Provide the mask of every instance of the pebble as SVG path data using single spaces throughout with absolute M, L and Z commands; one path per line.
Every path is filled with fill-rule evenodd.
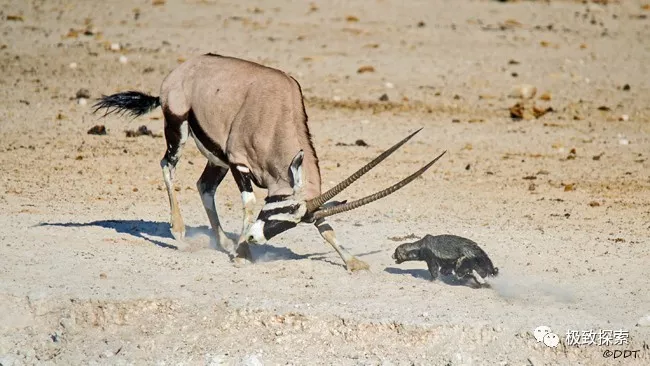
M 82 106 L 88 105 L 87 104 L 87 99 L 85 98 L 79 98 L 78 100 L 78 104 Z
M 118 51 L 122 48 L 121 47 L 119 43 L 113 43 L 110 45 L 110 49 L 113 51 Z
M 623 121 L 625 122 L 629 121 L 629 115 L 625 114 L 624 114 L 619 117 L 619 121 Z
M 259 359 L 256 355 L 247 355 L 242 361 L 241 365 L 246 366 L 262 366 L 264 365 Z
M 77 91 L 75 95 L 76 98 L 90 98 L 90 92 L 88 89 L 82 88 Z
M 337 102 L 341 101 L 341 97 L 339 96 L 333 96 L 333 101 Z
M 0 356 L 0 365 L 7 366 L 12 366 L 18 364 L 16 361 L 17 361 L 16 357 L 12 356 L 14 355 L 7 354 L 6 355 Z
M 622 145 L 629 145 L 629 140 L 627 139 L 622 138 L 620 139 L 619 140 L 619 144 Z
M 513 87 L 509 93 L 509 97 L 513 98 L 528 99 L 532 98 L 536 95 L 537 91 L 537 87 L 527 84 L 518 85 Z
M 123 64 L 126 64 L 128 61 L 127 57 L 123 55 L 122 54 L 119 58 L 119 62 Z
M 222 355 L 219 355 L 213 356 L 209 354 L 206 354 L 206 366 L 218 366 L 227 365 L 228 363 L 226 357 Z
M 383 85 L 387 88 L 390 89 L 394 88 L 394 84 L 390 82 L 387 82 Z
M 69 68 L 74 69 L 76 69 L 78 66 L 79 65 L 75 62 L 73 62 L 69 64 Z

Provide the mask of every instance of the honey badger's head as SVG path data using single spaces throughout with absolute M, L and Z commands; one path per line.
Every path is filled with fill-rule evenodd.
M 420 251 L 421 247 L 419 241 L 411 243 L 406 243 L 401 245 L 396 248 L 392 256 L 392 257 L 397 265 L 405 261 L 409 261 L 420 260 Z

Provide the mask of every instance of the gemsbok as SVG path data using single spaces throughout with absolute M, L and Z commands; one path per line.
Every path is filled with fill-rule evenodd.
M 101 97 L 95 105 L 94 113 L 105 108 L 104 116 L 116 112 L 138 117 L 162 105 L 166 150 L 161 165 L 171 210 L 171 232 L 175 239 L 182 243 L 186 231 L 173 185 L 175 169 L 188 136 L 192 136 L 199 150 L 207 159 L 207 164 L 196 184 L 211 225 L 220 246 L 229 253 L 236 264 L 252 261 L 249 244 L 262 244 L 277 235 L 302 223 L 314 224 L 323 238 L 337 251 L 350 271 L 368 269 L 368 265 L 352 255 L 338 243 L 333 229 L 326 221 L 326 217 L 352 210 L 384 197 L 403 187 L 422 174 L 438 160 L 445 152 L 408 177 L 390 187 L 363 198 L 350 202 L 327 202 L 391 154 L 422 129 L 415 131 L 328 191 L 322 193 L 318 158 L 311 140 L 301 87 L 295 79 L 282 71 L 245 60 L 208 53 L 189 59 L 170 72 L 162 83 L 159 98 L 136 91 L 129 91 Z M 243 204 L 243 229 L 236 244 L 227 237 L 220 223 L 215 200 L 215 194 L 218 186 L 230 169 L 240 191 Z M 255 220 L 253 211 L 255 200 L 252 184 L 267 190 L 265 203 Z

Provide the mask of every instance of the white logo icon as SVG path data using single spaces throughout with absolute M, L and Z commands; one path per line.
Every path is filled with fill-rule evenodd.
M 549 333 L 544 336 L 543 341 L 543 342 L 546 346 L 554 348 L 555 347 L 559 344 L 559 338 L 557 334 L 553 333 Z
M 551 328 L 547 326 L 539 326 L 534 330 L 533 334 L 537 342 L 543 342 L 544 338 L 547 334 L 551 333 Z

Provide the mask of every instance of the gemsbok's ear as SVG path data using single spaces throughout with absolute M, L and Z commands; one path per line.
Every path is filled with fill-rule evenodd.
M 295 156 L 292 161 L 290 167 L 289 171 L 290 183 L 294 191 L 295 192 L 299 192 L 303 189 L 305 181 L 304 172 L 302 167 L 304 155 L 304 151 L 300 150 Z

